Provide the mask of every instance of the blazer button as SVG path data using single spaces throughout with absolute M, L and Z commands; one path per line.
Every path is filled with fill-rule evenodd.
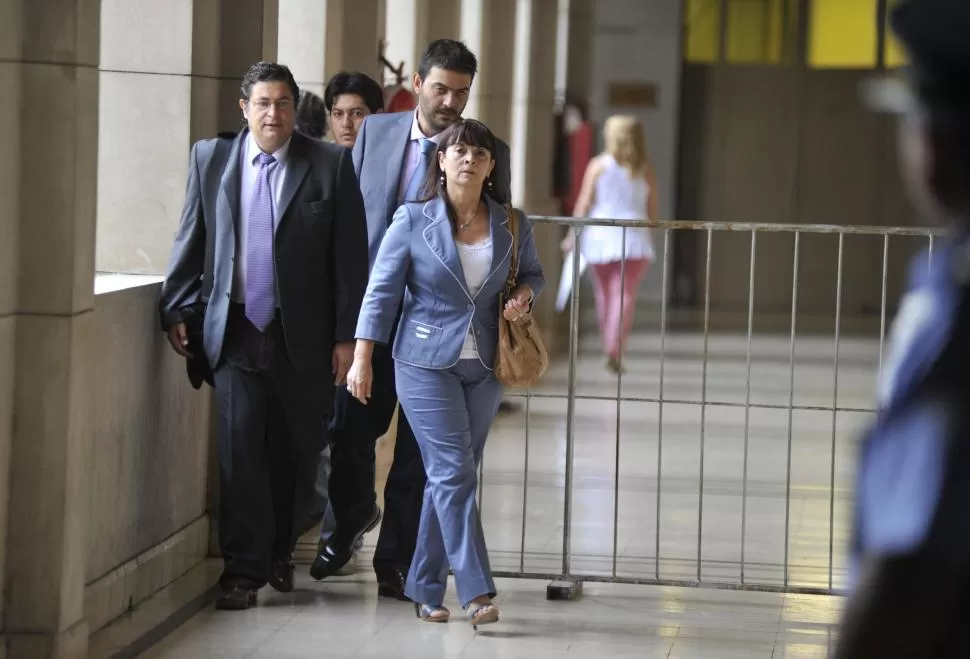
M 474 310 L 474 304 L 469 303 L 466 307 L 467 310 L 470 311 Z

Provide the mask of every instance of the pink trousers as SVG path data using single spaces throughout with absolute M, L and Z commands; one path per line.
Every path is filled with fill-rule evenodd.
M 625 346 L 632 326 L 639 284 L 646 272 L 650 262 L 645 259 L 629 259 L 626 263 L 621 275 L 621 263 L 617 261 L 590 265 L 594 283 L 595 300 L 601 339 L 606 356 L 615 360 L 619 358 Z

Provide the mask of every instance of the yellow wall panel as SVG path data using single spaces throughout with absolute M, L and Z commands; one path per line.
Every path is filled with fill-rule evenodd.
M 897 68 L 908 64 L 908 57 L 900 42 L 894 36 L 891 29 L 888 24 L 888 13 L 887 15 L 886 36 L 884 60 L 886 68 Z M 896 2 L 893 0 L 889 3 L 890 9 Z
M 809 65 L 818 68 L 873 68 L 876 64 L 877 25 L 877 0 L 812 0 L 809 30 Z
M 720 40 L 720 26 L 721 0 L 687 0 L 684 10 L 685 28 L 685 57 L 688 62 L 715 62 L 719 60 Z
M 797 8 L 795 0 L 730 0 L 728 11 L 728 32 L 727 61 L 731 63 L 770 64 L 779 64 L 785 56 L 786 45 L 794 36 L 795 18 Z

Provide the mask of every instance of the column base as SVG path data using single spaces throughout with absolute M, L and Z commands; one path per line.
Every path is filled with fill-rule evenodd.
M 5 632 L 2 636 L 3 643 L 0 643 L 0 659 L 12 658 L 23 659 L 86 659 L 88 652 L 88 645 L 89 635 L 87 622 L 82 620 L 68 629 L 57 634 Z
M 174 534 L 86 586 L 84 594 L 85 599 L 84 614 L 92 633 L 96 632 L 142 603 L 159 591 L 167 587 L 205 561 L 209 539 L 209 516 L 202 516 Z
M 547 585 L 546 598 L 549 601 L 575 601 L 581 598 L 583 590 L 583 580 L 576 578 L 565 578 Z

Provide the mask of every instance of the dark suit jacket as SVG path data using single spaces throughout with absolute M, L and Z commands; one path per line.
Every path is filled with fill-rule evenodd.
M 367 242 L 364 208 L 349 149 L 293 133 L 278 208 L 279 220 L 275 236 L 276 274 L 283 329 L 288 352 L 297 370 L 309 374 L 330 374 L 333 343 L 353 340 L 359 311 L 367 280 Z M 233 278 L 236 233 L 239 229 L 240 152 L 249 136 L 245 129 L 232 142 L 230 149 L 218 148 L 219 139 L 200 141 L 192 147 L 185 205 L 160 299 L 161 322 L 165 330 L 186 319 L 185 308 L 206 301 L 203 339 L 205 353 L 212 368 L 218 366 L 223 347 Z
M 398 206 L 397 198 L 405 155 L 414 116 L 414 110 L 396 113 L 381 113 L 368 116 L 362 124 L 353 149 L 353 160 L 365 204 L 370 262 L 372 266 L 383 237 Z M 493 177 L 495 187 L 491 195 L 501 203 L 511 202 L 511 189 L 510 149 L 505 142 L 497 139 L 496 151 L 493 155 L 496 162 Z

